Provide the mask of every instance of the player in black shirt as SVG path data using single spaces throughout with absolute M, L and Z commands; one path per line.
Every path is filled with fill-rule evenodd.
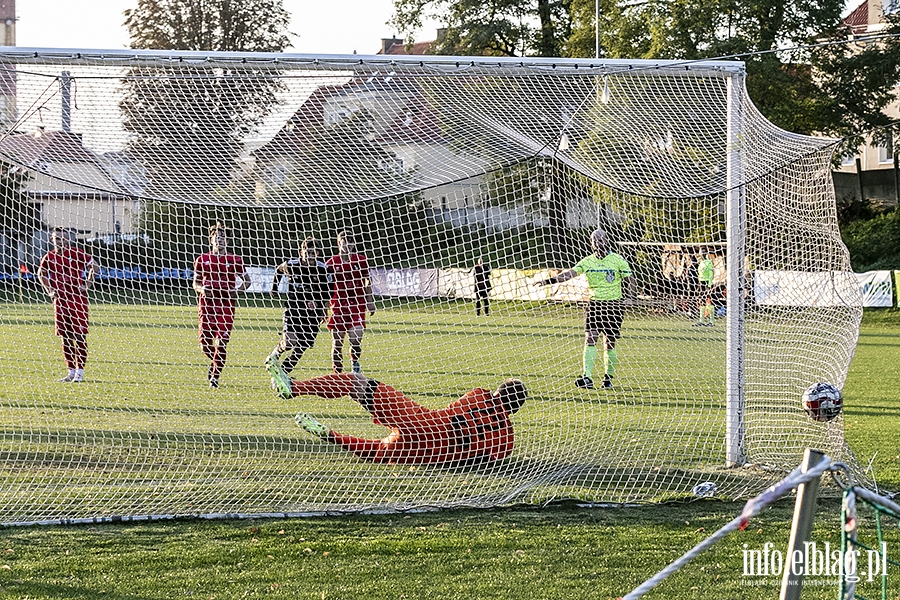
M 266 367 L 278 363 L 285 352 L 292 351 L 280 367 L 289 374 L 307 349 L 311 348 L 319 331 L 320 325 L 324 321 L 331 292 L 331 287 L 327 270 L 325 264 L 318 259 L 318 253 L 315 240 L 308 238 L 301 243 L 301 258 L 289 260 L 276 267 L 276 275 L 288 276 L 289 290 L 283 314 L 283 324 L 281 340 L 266 360 Z
M 492 287 L 491 278 L 491 269 L 489 265 L 483 262 L 482 257 L 479 257 L 477 262 L 472 271 L 474 279 L 476 315 L 480 315 L 481 307 L 483 307 L 485 315 L 489 315 L 490 292 Z

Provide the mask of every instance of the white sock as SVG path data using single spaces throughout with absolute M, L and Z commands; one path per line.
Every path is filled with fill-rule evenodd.
M 75 369 L 74 372 L 74 378 L 79 380 L 83 379 L 83 375 L 84 369 Z
M 69 369 L 68 372 L 68 377 L 72 378 L 73 377 L 76 375 L 76 370 L 74 369 Z

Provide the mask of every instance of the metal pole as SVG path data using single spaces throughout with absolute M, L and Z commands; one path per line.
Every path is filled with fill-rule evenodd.
M 726 348 L 725 400 L 726 408 L 726 467 L 741 466 L 746 463 L 744 417 L 744 353 L 745 251 L 746 212 L 742 165 L 742 125 L 744 73 L 735 73 L 727 79 L 727 112 L 726 187 Z
M 69 71 L 63 71 L 60 78 L 61 94 L 61 110 L 62 132 L 71 133 L 71 77 Z
M 780 600 L 799 600 L 801 596 L 803 578 L 809 566 L 806 544 L 809 540 L 815 512 L 817 495 L 820 479 L 816 478 L 807 483 L 803 483 L 798 486 L 792 525 L 787 551 L 785 557 Z M 801 466 L 801 471 L 806 472 L 820 463 L 825 457 L 824 453 L 817 450 L 806 448 Z
M 894 192 L 895 206 L 900 206 L 900 166 L 898 166 L 898 155 L 893 126 L 891 130 L 890 148 L 892 156 L 894 183 L 895 188 Z
M 857 175 L 857 182 L 859 194 L 859 198 L 860 202 L 865 202 L 865 197 L 862 178 L 862 167 L 860 158 L 857 157 L 855 160 L 856 171 Z

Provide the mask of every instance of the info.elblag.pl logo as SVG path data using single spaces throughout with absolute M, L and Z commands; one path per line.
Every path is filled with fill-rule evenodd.
M 843 551 L 839 548 L 833 549 L 828 541 L 821 547 L 814 541 L 804 542 L 804 548 L 795 550 L 787 561 L 782 551 L 775 549 L 775 544 L 767 541 L 761 549 L 751 549 L 748 544 L 743 544 L 743 577 L 780 577 L 787 568 L 795 576 L 815 576 L 840 578 L 857 582 L 865 578 L 869 581 L 887 574 L 888 555 L 886 542 L 881 542 L 880 549 L 867 549 L 864 556 L 861 550 L 854 548 Z M 860 566 L 865 566 L 865 570 L 860 570 Z

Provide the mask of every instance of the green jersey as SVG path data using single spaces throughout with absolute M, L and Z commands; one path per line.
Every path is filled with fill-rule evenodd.
M 623 279 L 632 275 L 630 267 L 624 258 L 616 253 L 610 252 L 602 258 L 592 254 L 578 262 L 573 268 L 576 273 L 586 275 L 592 300 L 618 300 L 623 298 L 622 285 Z
M 715 276 L 715 270 L 713 260 L 706 258 L 701 260 L 698 267 L 698 277 L 700 282 L 705 284 L 708 287 L 712 287 Z

